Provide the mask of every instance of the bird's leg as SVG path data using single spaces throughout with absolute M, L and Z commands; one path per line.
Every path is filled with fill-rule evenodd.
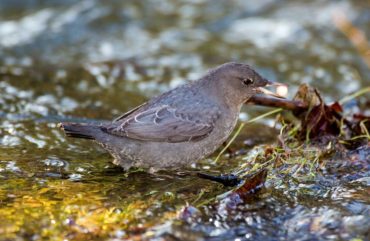
M 223 174 L 215 176 L 213 175 L 202 173 L 197 173 L 197 176 L 201 178 L 217 182 L 223 184 L 224 186 L 228 186 L 231 187 L 236 186 L 241 183 L 242 180 L 240 178 L 233 174 Z

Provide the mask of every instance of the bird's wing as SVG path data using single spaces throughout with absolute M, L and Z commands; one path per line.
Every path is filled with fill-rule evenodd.
M 126 112 L 115 119 L 114 118 L 113 122 L 117 122 L 122 120 L 129 116 L 129 115 L 133 113 L 142 107 L 148 104 L 147 103 L 147 102 L 144 103 Z
M 196 108 L 189 111 L 183 111 L 166 105 L 162 105 L 145 110 L 119 121 L 114 122 L 104 128 L 103 129 L 108 133 L 115 135 L 127 137 L 133 139 L 160 142 L 171 142 L 171 143 L 200 140 L 207 136 L 213 129 L 215 120 L 219 117 L 220 113 L 217 108 L 205 108 L 200 111 Z

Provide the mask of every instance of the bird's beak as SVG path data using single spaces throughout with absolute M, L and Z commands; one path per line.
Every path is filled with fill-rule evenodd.
M 271 96 L 279 98 L 285 98 L 285 97 L 287 93 L 287 85 L 282 83 L 268 81 L 267 79 L 267 82 L 266 87 L 271 86 L 272 86 L 276 87 L 277 91 L 277 93 L 275 93 L 269 90 L 262 87 L 258 87 L 258 92 Z M 282 92 L 284 93 L 279 93 Z

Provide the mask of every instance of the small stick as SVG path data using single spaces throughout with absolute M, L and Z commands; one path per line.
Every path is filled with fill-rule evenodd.
M 252 104 L 264 106 L 273 107 L 277 107 L 293 111 L 301 111 L 306 110 L 308 109 L 308 105 L 300 101 L 296 101 L 278 98 L 261 96 L 262 95 L 255 95 L 246 102 L 246 104 Z

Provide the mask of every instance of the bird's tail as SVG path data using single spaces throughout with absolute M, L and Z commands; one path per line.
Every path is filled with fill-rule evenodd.
M 70 123 L 66 122 L 64 123 L 59 123 L 58 126 L 59 127 L 65 132 L 66 136 L 70 137 L 88 139 L 95 139 L 97 132 L 98 128 L 100 132 L 100 126 L 90 124 L 74 123 Z

